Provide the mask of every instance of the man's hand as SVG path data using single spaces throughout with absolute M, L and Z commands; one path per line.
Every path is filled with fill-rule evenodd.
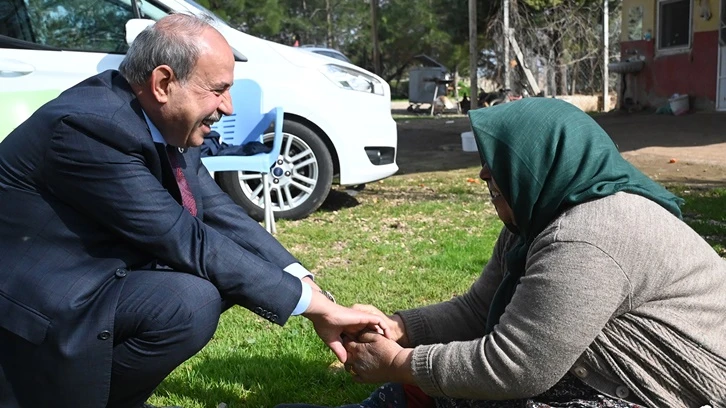
M 409 345 L 408 339 L 406 333 L 405 326 L 400 316 L 394 314 L 394 315 L 389 316 L 379 310 L 379 309 L 372 305 L 362 304 L 355 304 L 350 308 L 379 316 L 388 324 L 389 332 L 386 337 L 396 342 L 403 347 L 408 347 Z
M 327 344 L 341 362 L 346 362 L 348 357 L 343 342 L 343 336 L 354 338 L 360 331 L 369 330 L 386 336 L 388 332 L 388 323 L 379 316 L 338 305 L 332 302 L 320 292 L 313 291 L 311 302 L 308 308 L 302 315 L 312 321 L 316 332 L 323 342 Z
M 403 348 L 395 342 L 375 332 L 368 331 L 360 334 L 356 340 L 345 339 L 345 348 L 348 354 L 348 359 L 345 363 L 346 370 L 353 375 L 354 381 L 367 383 L 392 382 L 407 384 L 413 384 L 414 380 L 411 370 L 411 362 L 413 354 L 413 349 Z

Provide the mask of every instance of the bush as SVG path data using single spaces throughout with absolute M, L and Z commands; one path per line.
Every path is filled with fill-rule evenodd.
M 463 98 L 464 94 L 468 96 L 471 101 L 471 97 L 472 95 L 470 91 L 470 88 L 468 84 L 462 81 L 458 81 L 459 94 L 459 98 Z M 476 94 L 474 98 L 475 100 L 476 98 Z
M 402 80 L 395 82 L 390 83 L 391 87 L 391 99 L 395 100 L 400 99 L 408 100 L 409 96 L 409 83 L 408 79 L 404 79 L 406 80 Z

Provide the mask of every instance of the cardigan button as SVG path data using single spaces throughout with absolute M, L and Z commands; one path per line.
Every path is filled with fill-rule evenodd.
M 621 385 L 616 388 L 615 392 L 616 396 L 623 399 L 627 398 L 630 394 L 630 392 L 629 388 L 623 385 Z
M 111 332 L 106 330 L 100 332 L 97 337 L 100 340 L 108 340 L 111 336 Z
M 115 272 L 115 276 L 118 278 L 123 278 L 127 276 L 127 270 L 123 268 L 117 268 Z
M 574 374 L 579 378 L 585 378 L 589 375 L 588 371 L 585 367 L 581 366 L 578 366 L 574 368 Z

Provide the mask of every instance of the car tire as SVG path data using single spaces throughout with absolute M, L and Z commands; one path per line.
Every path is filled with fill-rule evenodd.
M 280 155 L 273 169 L 278 168 L 282 170 L 279 177 L 270 174 L 271 182 L 270 194 L 273 204 L 273 210 L 276 218 L 293 220 L 305 218 L 320 207 L 330 192 L 333 175 L 333 165 L 331 155 L 327 147 L 318 134 L 302 124 L 289 120 L 283 120 L 283 141 Z M 260 221 L 264 218 L 261 179 L 259 173 L 239 171 L 240 172 L 220 172 L 216 174 L 217 181 L 222 189 L 255 220 Z M 271 145 L 274 134 L 270 133 L 264 136 L 265 143 Z

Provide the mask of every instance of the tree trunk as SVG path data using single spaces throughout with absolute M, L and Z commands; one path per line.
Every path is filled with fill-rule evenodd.
M 378 41 L 378 4 L 379 0 L 370 0 L 371 8 L 371 26 L 372 48 L 373 72 L 378 75 L 382 74 L 381 73 L 381 69 L 380 52 Z
M 510 7 L 509 9 L 510 1 L 508 0 L 503 0 L 503 31 L 504 35 L 502 36 L 503 40 L 503 59 L 502 57 L 504 73 L 503 88 L 512 89 L 511 81 L 510 48 L 509 38 L 510 32 Z
M 478 74 L 477 70 L 478 66 L 479 50 L 477 42 L 477 7 L 476 0 L 469 0 L 468 4 L 469 20 L 469 51 L 470 73 L 470 100 L 474 101 L 478 92 Z
M 554 68 L 555 90 L 554 88 L 555 95 L 566 95 L 566 68 L 562 64 L 561 59 L 563 52 L 562 40 L 559 31 L 555 30 L 550 30 L 550 37 L 552 42 L 553 54 L 553 59 L 551 62 Z
M 556 71 L 556 62 L 554 48 L 551 48 L 549 53 L 548 64 L 546 65 L 547 69 L 548 87 L 548 96 L 557 96 Z
M 332 10 L 330 0 L 326 0 L 326 21 L 327 25 L 326 42 L 328 48 L 335 48 L 333 44 L 333 37 Z

